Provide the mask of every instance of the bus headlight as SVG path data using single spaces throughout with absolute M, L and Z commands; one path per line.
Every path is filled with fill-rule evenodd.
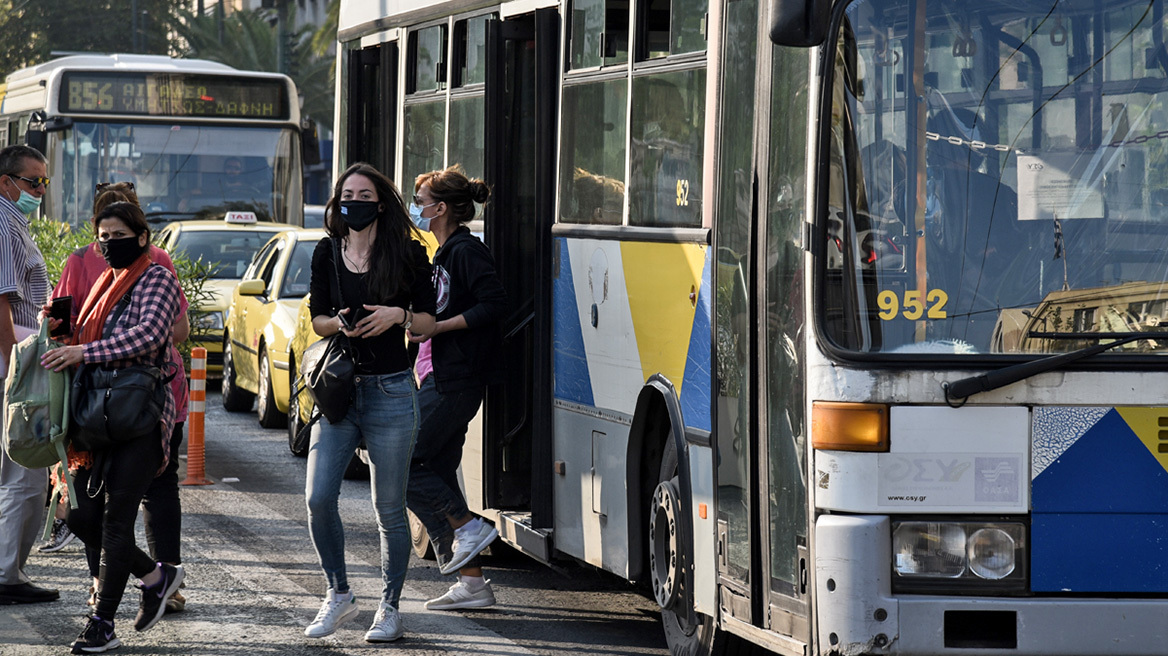
M 967 552 L 969 568 L 976 575 L 987 580 L 1000 580 L 1012 573 L 1016 567 L 1015 540 L 1006 531 L 996 527 L 977 529 L 968 537 Z
M 940 593 L 950 591 L 1005 593 L 1024 591 L 1026 586 L 1025 559 L 1025 525 L 1020 522 L 952 522 L 908 520 L 893 522 L 892 548 L 894 581 L 893 586 L 895 592 Z
M 896 527 L 893 539 L 893 550 L 895 562 L 895 571 L 902 576 L 927 576 L 947 578 L 957 578 L 966 571 L 966 536 L 962 527 L 954 524 L 915 522 L 906 522 Z

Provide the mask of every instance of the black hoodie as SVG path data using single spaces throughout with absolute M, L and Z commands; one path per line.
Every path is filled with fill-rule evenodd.
M 434 255 L 433 279 L 437 301 L 436 319 L 440 321 L 463 315 L 468 329 L 442 333 L 432 338 L 432 365 L 437 389 L 442 394 L 503 381 L 501 324 L 507 310 L 506 294 L 496 273 L 492 255 L 485 245 L 464 226 L 459 226 Z

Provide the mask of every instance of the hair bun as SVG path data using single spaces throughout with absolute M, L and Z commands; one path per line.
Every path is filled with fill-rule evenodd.
M 491 191 L 489 186 L 481 180 L 476 179 L 469 182 L 472 199 L 478 203 L 485 203 L 489 198 Z

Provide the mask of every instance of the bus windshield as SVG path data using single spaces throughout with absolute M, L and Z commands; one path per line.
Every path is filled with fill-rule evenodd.
M 1065 352 L 1101 341 L 1090 333 L 1149 335 L 1113 349 L 1116 354 L 1168 353 L 1168 68 L 1163 0 L 1074 0 L 1052 3 L 862 0 L 848 6 L 835 37 L 832 76 L 828 202 L 818 243 L 825 336 L 838 348 L 863 353 L 927 353 L 955 355 Z
M 291 129 L 96 122 L 76 122 L 68 129 L 50 136 L 51 183 L 45 215 L 75 225 L 82 225 L 91 215 L 95 186 L 103 182 L 131 181 L 148 218 L 153 222 L 192 219 L 221 219 L 227 210 L 254 211 L 260 220 L 287 222 L 292 208 L 299 208 L 301 181 L 297 164 L 297 135 Z

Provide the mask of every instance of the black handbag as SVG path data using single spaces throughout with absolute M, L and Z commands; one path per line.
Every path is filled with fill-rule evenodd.
M 351 403 L 356 367 L 349 338 L 340 331 L 313 344 L 305 350 L 301 364 L 301 370 L 309 393 L 318 409 L 330 423 L 339 423 L 346 416 Z M 338 241 L 334 237 L 333 244 L 334 276 L 332 282 L 332 289 L 339 308 L 345 308 L 340 288 L 339 267 L 340 250 Z
M 80 366 L 74 377 L 70 406 L 71 420 L 70 440 L 78 450 L 100 452 L 157 432 L 166 400 L 167 387 L 178 371 L 165 375 L 162 368 L 175 366 L 165 360 L 170 344 L 163 344 L 159 351 L 157 365 L 136 365 L 119 369 L 103 369 L 100 364 L 87 364 Z M 117 305 L 113 321 L 107 321 L 102 338 L 108 338 L 121 315 L 129 304 L 130 295 L 129 291 Z

